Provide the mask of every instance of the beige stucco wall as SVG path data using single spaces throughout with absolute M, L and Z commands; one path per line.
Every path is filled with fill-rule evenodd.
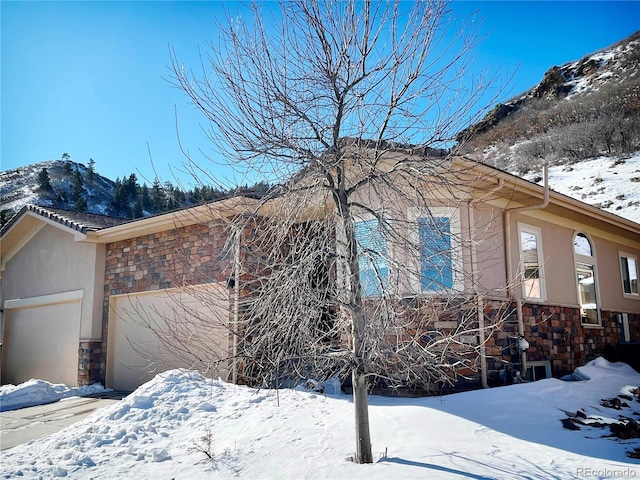
M 640 261 L 640 238 L 635 238 L 630 234 L 624 237 L 607 230 L 605 226 L 596 227 L 550 213 L 544 210 L 535 209 L 510 213 L 510 247 L 512 261 L 511 278 L 514 283 L 514 292 L 522 296 L 522 286 L 517 284 L 520 253 L 518 224 L 540 228 L 544 275 L 545 299 L 539 302 L 558 306 L 577 307 L 579 303 L 573 242 L 576 233 L 584 233 L 591 241 L 594 250 L 599 303 L 601 309 L 617 312 L 640 312 L 640 297 L 631 298 L 623 296 L 620 269 L 619 252 L 635 255 Z M 471 286 L 472 259 L 471 251 L 474 251 L 478 289 L 490 296 L 503 297 L 507 295 L 507 282 L 504 237 L 504 209 L 520 207 L 517 203 L 509 203 L 502 200 L 481 201 L 468 203 L 469 198 L 453 203 L 436 190 L 422 190 L 416 196 L 416 202 L 426 204 L 430 207 L 455 206 L 459 210 L 461 260 L 464 267 L 463 284 L 467 292 Z M 363 188 L 353 199 L 383 213 L 389 219 L 407 219 L 407 199 L 388 189 Z M 391 256 L 401 267 L 403 263 L 411 264 L 407 259 L 408 245 L 401 245 L 391 251 Z M 398 240 L 402 242 L 402 235 L 409 235 L 406 223 L 396 222 L 400 233 Z M 400 289 L 412 282 L 403 279 L 409 269 L 399 272 Z M 410 293 L 416 289 L 406 288 L 400 293 Z M 469 209 L 474 213 L 470 223 Z
M 548 303 L 564 305 L 578 305 L 578 297 L 575 277 L 573 253 L 573 230 L 550 222 L 529 217 L 526 213 L 513 215 L 511 224 L 512 232 L 512 245 L 515 249 L 514 262 L 513 268 L 517 268 L 520 257 L 518 231 L 518 223 L 524 224 L 540 228 L 542 237 L 542 248 L 546 293 L 546 299 Z
M 78 290 L 83 290 L 81 309 L 80 340 L 96 340 L 101 338 L 101 323 L 104 269 L 104 245 L 76 242 L 72 232 L 46 223 L 42 228 L 5 263 L 2 275 L 1 297 L 3 301 L 36 297 Z
M 619 311 L 631 313 L 640 313 L 640 296 L 630 297 L 625 298 L 623 292 L 619 252 L 635 255 L 638 260 L 640 260 L 640 249 L 634 249 L 629 246 L 605 240 L 597 237 L 593 237 L 593 241 L 595 249 L 598 267 L 598 273 L 601 307 L 605 310 Z
M 482 203 L 477 203 L 472 206 L 474 218 L 474 231 L 472 247 L 476 251 L 477 276 L 478 288 L 480 292 L 490 293 L 494 296 L 506 296 L 504 239 L 503 230 L 502 210 L 493 206 Z
M 625 298 L 622 293 L 620 266 L 618 252 L 622 251 L 640 257 L 640 239 L 623 238 L 615 236 L 607 232 L 579 224 L 568 219 L 563 219 L 537 210 L 513 214 L 511 218 L 511 249 L 513 261 L 512 276 L 516 277 L 519 259 L 518 222 L 540 228 L 542 236 L 542 245 L 544 260 L 544 269 L 546 289 L 546 303 L 561 305 L 579 305 L 575 272 L 575 261 L 573 241 L 576 233 L 583 233 L 590 239 L 595 255 L 597 281 L 600 309 L 605 310 L 636 313 L 640 311 L 640 299 Z

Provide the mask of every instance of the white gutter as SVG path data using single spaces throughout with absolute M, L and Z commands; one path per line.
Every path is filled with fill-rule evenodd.
M 507 288 L 510 299 L 515 297 L 518 326 L 518 334 L 524 338 L 524 328 L 521 293 L 516 295 L 514 288 L 514 282 L 512 276 L 512 265 L 513 263 L 511 251 L 511 213 L 516 213 L 531 210 L 537 210 L 546 208 L 549 202 L 548 167 L 546 164 L 543 169 L 544 173 L 544 193 L 542 203 L 538 204 L 511 208 L 506 208 L 503 213 L 504 249 L 505 247 L 505 261 Z M 527 366 L 526 351 L 521 351 L 521 374 L 524 379 Z

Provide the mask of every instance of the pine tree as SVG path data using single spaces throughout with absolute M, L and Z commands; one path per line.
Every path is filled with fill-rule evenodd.
M 87 169 L 86 173 L 86 177 L 87 181 L 89 184 L 93 184 L 93 182 L 95 174 L 95 161 L 91 158 L 90 158 Z
M 150 211 L 152 210 L 152 204 L 151 200 L 148 186 L 145 184 L 141 187 L 141 196 L 142 206 L 143 210 Z
M 4 226 L 15 214 L 16 213 L 12 210 L 8 209 L 2 209 L 0 212 L 0 226 Z
M 173 197 L 176 207 L 182 207 L 186 205 L 186 196 L 183 190 L 182 191 L 179 187 L 175 187 L 172 193 L 173 193 Z
M 38 177 L 38 181 L 39 189 L 45 191 L 53 191 L 53 188 L 50 182 L 50 178 L 48 172 L 46 168 L 44 168 L 39 172 Z
M 151 200 L 154 211 L 157 213 L 163 212 L 165 209 L 165 193 L 159 180 L 157 177 L 153 184 L 151 191 Z
M 113 197 L 112 196 L 111 204 L 116 213 L 120 215 L 125 213 L 129 207 L 127 191 L 125 184 L 121 183 L 119 179 L 116 182 L 116 184 Z
M 135 205 L 133 211 L 133 218 L 140 218 L 144 216 L 144 214 L 142 206 L 142 202 L 141 198 L 138 198 L 135 203 Z
M 72 182 L 71 201 L 77 201 L 82 195 L 84 190 L 83 187 L 83 181 L 82 176 L 77 165 L 76 164 L 76 169 L 73 178 Z
M 88 205 L 86 200 L 81 196 L 76 200 L 76 201 L 74 205 L 74 210 L 80 212 L 86 212 L 88 208 Z
M 130 201 L 135 201 L 138 193 L 139 185 L 135 173 L 132 173 L 129 177 L 126 182 L 127 200 Z

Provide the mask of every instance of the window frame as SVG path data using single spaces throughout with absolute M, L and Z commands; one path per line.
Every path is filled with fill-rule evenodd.
M 412 294 L 437 295 L 463 290 L 463 274 L 461 270 L 462 262 L 462 246 L 460 241 L 461 227 L 460 209 L 456 207 L 439 206 L 426 209 L 422 208 L 412 207 L 407 210 L 408 228 L 408 237 L 410 245 L 415 246 L 419 251 L 420 241 L 420 232 L 419 219 L 423 217 L 449 218 L 449 233 L 451 241 L 450 253 L 450 259 L 452 275 L 452 286 L 435 289 L 423 290 L 422 285 L 421 252 L 410 259 L 409 280 L 409 286 Z
M 624 276 L 624 272 L 622 264 L 622 259 L 624 258 L 628 259 L 631 258 L 634 260 L 636 268 L 636 279 L 639 280 L 640 278 L 640 266 L 638 263 L 638 255 L 633 254 L 623 251 L 618 251 L 618 261 L 620 269 L 622 293 L 624 298 L 640 300 L 640 281 L 637 287 L 638 292 L 634 293 L 632 289 L 630 293 L 625 292 Z M 627 260 L 627 275 L 631 278 L 631 272 L 629 269 L 629 263 Z
M 518 221 L 517 226 L 519 263 L 518 271 L 518 277 L 521 282 L 521 290 L 523 299 L 536 302 L 547 302 L 546 279 L 543 250 L 542 233 L 541 228 Z M 529 296 L 524 281 L 525 279 L 524 264 L 522 256 L 523 251 L 522 238 L 522 233 L 533 234 L 536 238 L 536 245 L 538 268 L 538 277 L 539 281 L 540 297 Z
M 525 375 L 525 380 L 528 382 L 533 382 L 545 379 L 552 378 L 551 363 L 549 360 L 543 360 L 541 361 L 528 361 L 526 370 Z M 545 376 L 542 378 L 536 378 L 536 367 L 544 367 L 545 371 Z
M 574 276 L 576 283 L 576 291 L 578 303 L 581 311 L 581 325 L 584 327 L 602 327 L 601 306 L 601 300 L 599 285 L 597 259 L 594 242 L 591 237 L 582 231 L 575 231 L 572 237 L 572 247 L 574 262 Z M 594 280 L 594 293 L 596 302 L 596 323 L 591 323 L 582 321 L 587 316 L 582 314 L 582 304 L 579 279 L 578 278 L 578 272 L 579 268 L 586 269 L 582 266 L 591 267 Z M 589 243 L 591 255 L 580 254 L 576 252 L 576 239 L 579 235 L 584 236 Z

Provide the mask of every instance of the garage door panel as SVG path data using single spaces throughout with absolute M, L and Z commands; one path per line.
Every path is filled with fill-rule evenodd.
M 54 383 L 62 383 L 72 386 L 77 386 L 79 333 L 80 325 L 81 303 L 76 302 L 6 310 L 3 344 L 3 352 L 2 379 L 3 383 L 21 383 L 32 378 L 42 379 Z
M 151 379 L 158 373 L 173 368 L 190 368 L 203 369 L 207 363 L 214 363 L 227 358 L 229 333 L 227 327 L 229 298 L 226 286 L 216 284 L 200 287 L 210 294 L 202 296 L 175 290 L 146 292 L 139 294 L 113 297 L 111 301 L 111 311 L 108 330 L 108 385 L 115 389 L 131 390 Z M 226 376 L 226 366 L 218 363 L 214 369 L 217 375 Z

